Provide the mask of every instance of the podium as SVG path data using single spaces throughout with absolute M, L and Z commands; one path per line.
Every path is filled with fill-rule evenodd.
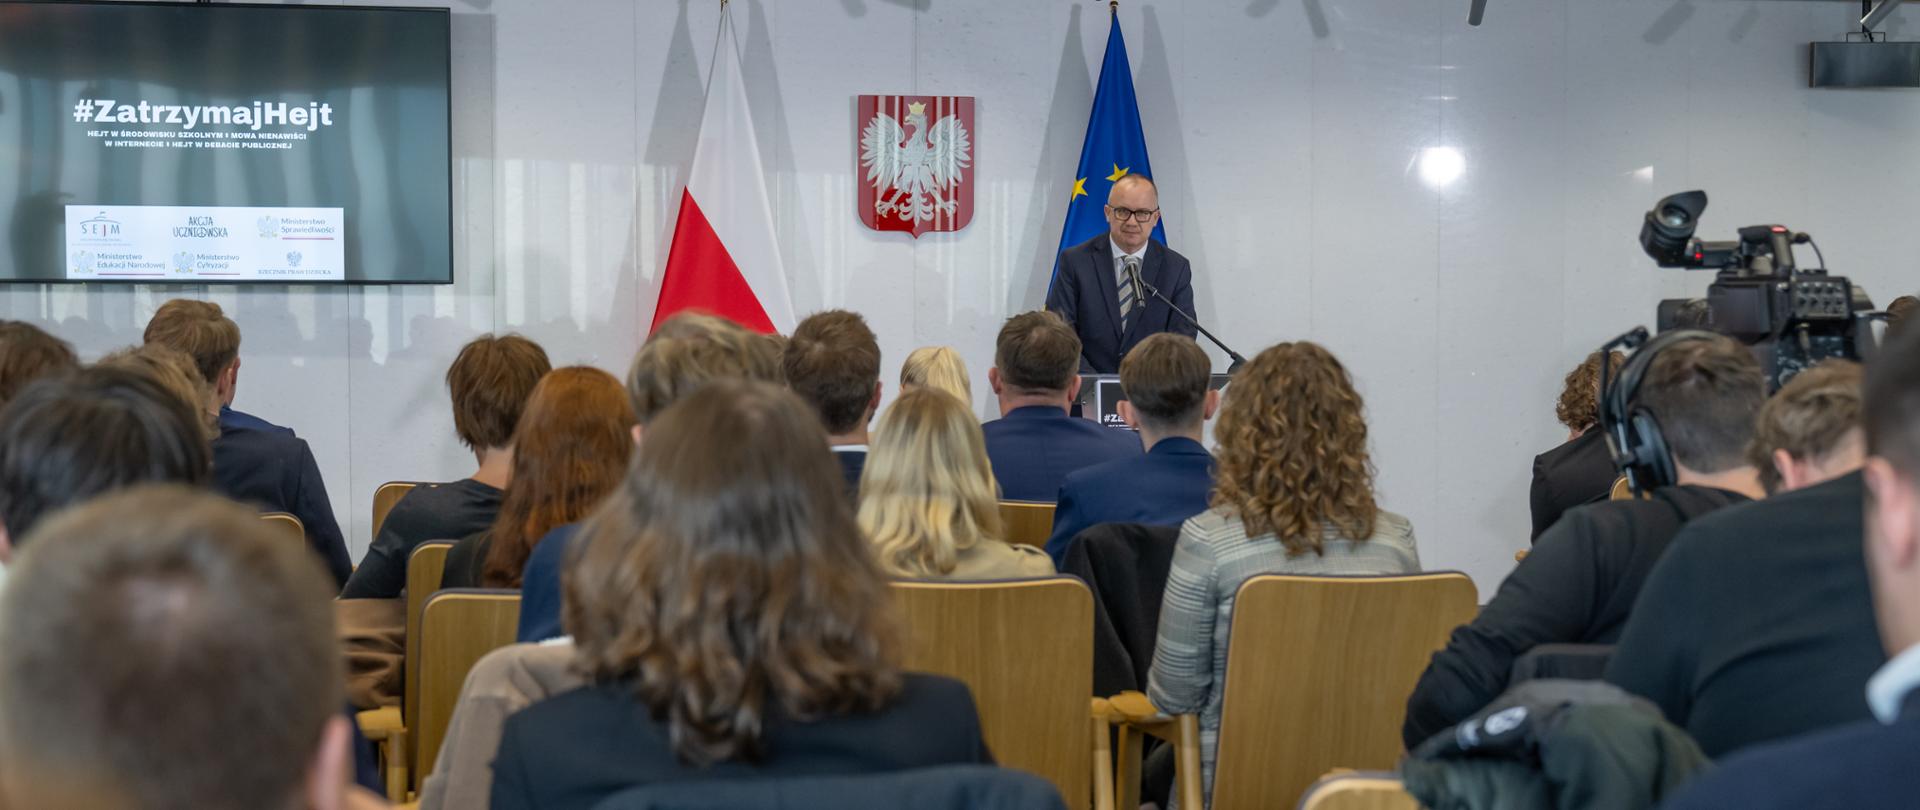
M 1097 422 L 1105 426 L 1125 430 L 1131 430 L 1117 412 L 1118 403 L 1126 399 L 1118 374 L 1084 374 L 1080 376 L 1081 385 L 1071 408 L 1073 415 Z M 1230 379 L 1229 375 L 1216 373 L 1209 376 L 1209 389 L 1217 391 L 1225 389 Z

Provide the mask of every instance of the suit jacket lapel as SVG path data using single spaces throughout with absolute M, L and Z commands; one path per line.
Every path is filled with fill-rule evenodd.
M 1116 339 L 1125 341 L 1122 333 L 1115 265 L 1112 255 L 1110 237 L 1102 236 L 1092 245 L 1094 254 L 1092 261 L 1092 269 L 1108 312 L 1110 324 Z

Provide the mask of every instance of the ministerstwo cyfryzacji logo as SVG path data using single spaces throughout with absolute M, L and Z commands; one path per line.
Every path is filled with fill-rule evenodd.
M 181 274 L 189 274 L 195 271 L 195 260 L 193 254 L 187 251 L 181 251 L 173 254 L 173 264 L 175 272 Z
M 103 211 L 91 218 L 78 223 L 79 234 L 84 237 L 109 238 L 119 237 L 121 230 L 121 223 L 107 217 Z

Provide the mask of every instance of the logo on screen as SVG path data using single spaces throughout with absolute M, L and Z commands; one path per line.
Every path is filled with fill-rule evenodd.
M 79 232 L 81 236 L 110 237 L 118 236 L 121 232 L 121 224 L 117 221 L 107 218 L 104 211 L 92 218 L 79 223 Z
M 281 226 L 278 218 L 271 216 L 262 216 L 256 222 L 260 237 L 265 238 L 276 238 L 280 236 Z
M 191 274 L 195 269 L 195 264 L 193 255 L 189 252 L 185 251 L 174 253 L 173 260 L 175 272 L 183 274 Z
M 289 266 L 293 268 L 298 268 L 302 261 L 303 257 L 301 253 L 297 251 L 287 253 L 286 258 Z
M 73 265 L 72 272 L 78 274 L 90 274 L 94 272 L 95 262 L 95 257 L 90 251 L 82 250 L 76 252 L 73 256 Z

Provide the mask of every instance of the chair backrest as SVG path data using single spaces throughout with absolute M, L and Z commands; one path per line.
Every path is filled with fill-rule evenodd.
M 1088 807 L 1091 787 L 1089 724 L 1093 655 L 1091 594 L 1083 583 L 1069 576 L 1039 579 L 976 583 L 905 581 L 893 585 L 909 625 L 907 669 L 952 677 L 966 683 L 976 701 L 986 741 L 998 764 L 1046 777 L 1059 791 L 1070 809 Z
M 1394 773 L 1376 772 L 1331 774 L 1316 782 L 1301 798 L 1296 810 L 1421 810 L 1421 804 L 1405 789 L 1401 780 Z
M 1000 501 L 999 506 L 1007 543 L 1044 547 L 1051 534 L 1056 504 L 1041 502 L 1015 501 Z
M 421 612 L 428 598 L 438 591 L 443 578 L 445 560 L 455 541 L 430 541 L 418 545 L 410 556 L 406 576 L 405 656 L 403 666 L 402 714 L 404 723 L 410 728 L 416 727 L 420 708 L 419 690 L 421 667 Z M 409 773 L 416 773 L 418 769 L 410 766 L 419 761 L 414 755 L 418 752 L 419 737 L 417 733 L 408 735 Z
M 409 721 L 410 734 L 419 740 L 414 769 L 416 789 L 430 772 L 436 760 L 466 676 L 476 662 L 487 653 L 515 642 L 521 594 L 514 590 L 454 589 L 441 591 L 427 600 L 420 624 L 420 663 L 418 723 Z
M 1391 769 L 1403 752 L 1400 732 L 1407 700 L 1432 653 L 1444 646 L 1451 630 L 1475 617 L 1478 599 L 1473 582 L 1462 573 L 1445 572 L 1398 576 L 1366 577 L 1258 576 L 1244 583 L 1237 594 L 1233 611 L 1211 806 L 1217 810 L 1244 807 L 1283 807 L 1294 803 L 1317 778 L 1334 768 Z
M 275 531 L 290 539 L 303 544 L 307 541 L 303 524 L 295 515 L 284 512 L 268 512 L 261 514 L 261 518 Z
M 1609 494 L 1609 500 L 1629 500 L 1633 498 L 1632 489 L 1626 476 L 1622 475 L 1615 480 L 1610 489 Z
M 372 508 L 372 536 L 378 537 L 387 516 L 400 499 L 413 490 L 418 484 L 411 482 L 394 481 L 385 483 L 379 486 L 374 494 Z

